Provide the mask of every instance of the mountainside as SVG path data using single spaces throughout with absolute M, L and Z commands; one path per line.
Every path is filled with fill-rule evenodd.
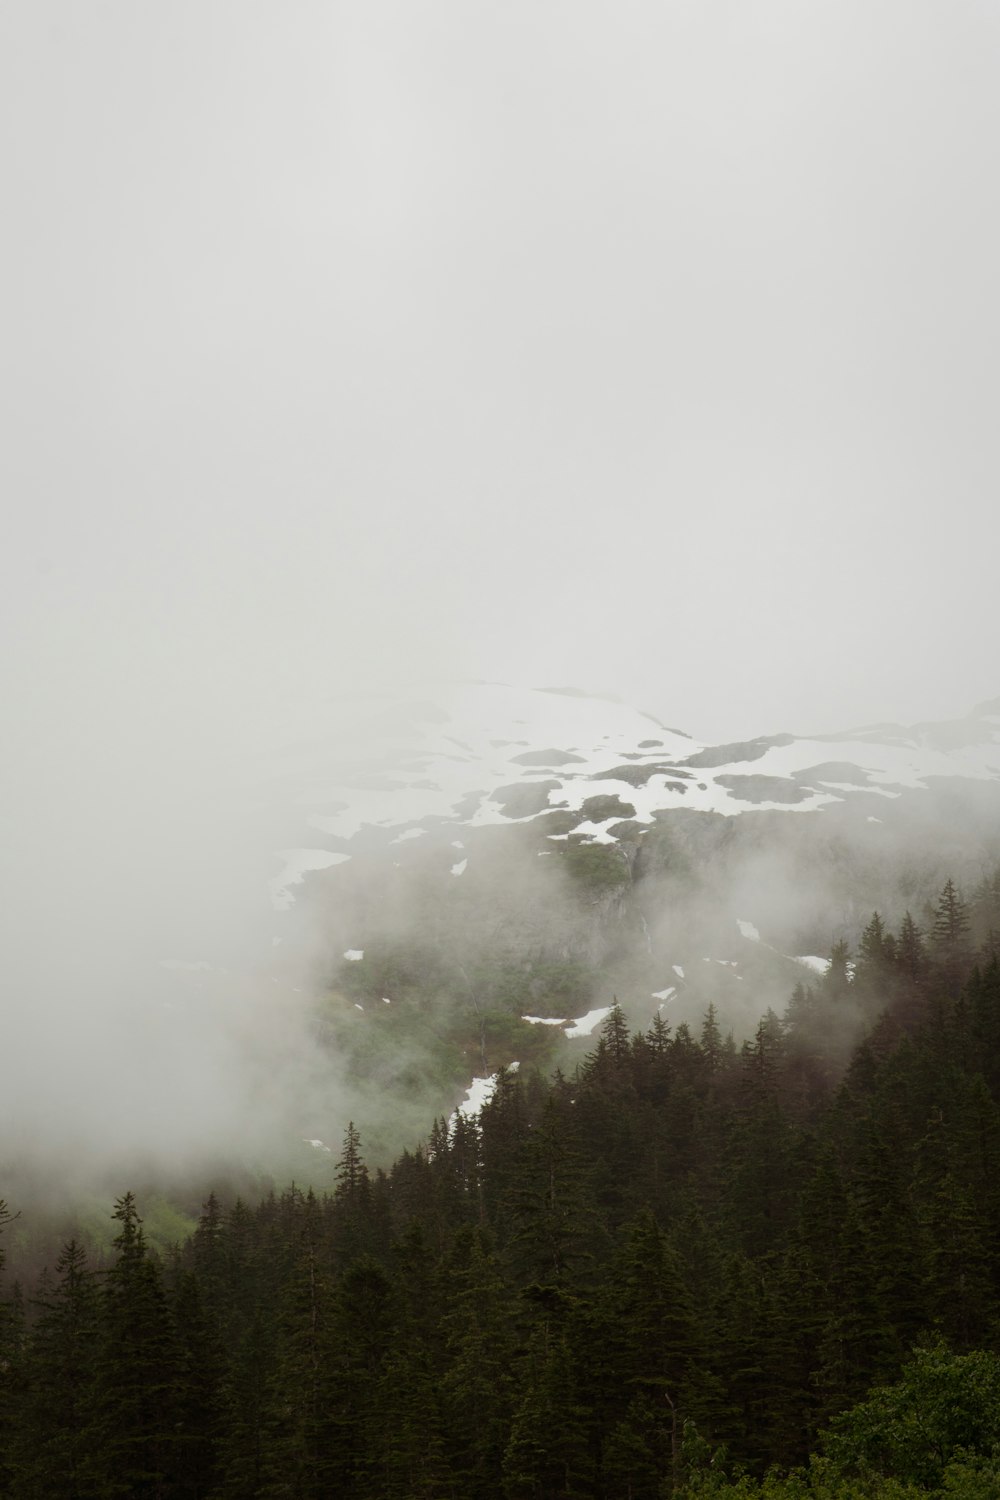
M 750 811 L 794 809 L 802 812 L 847 805 L 874 824 L 889 819 L 885 805 L 913 790 L 930 792 L 942 781 L 990 784 L 1000 780 L 1000 699 L 980 706 L 964 720 L 946 724 L 880 725 L 808 738 L 783 733 L 736 744 L 705 746 L 624 705 L 563 690 L 529 691 L 478 683 L 451 695 L 446 707 L 429 701 L 394 705 L 360 716 L 367 752 L 363 760 L 345 759 L 318 744 L 300 747 L 285 775 L 306 826 L 325 835 L 321 848 L 289 850 L 284 870 L 272 882 L 277 905 L 287 905 L 289 885 L 305 870 L 335 863 L 356 848 L 423 836 L 429 832 L 535 822 L 548 838 L 620 843 L 679 809 L 733 816 Z
M 359 704 L 348 729 L 310 734 L 269 762 L 264 795 L 271 827 L 282 829 L 281 869 L 271 877 L 276 974 L 293 974 L 319 995 L 319 1033 L 379 1090 L 410 1094 L 443 1110 L 469 1083 L 515 1061 L 571 1062 L 615 997 L 639 1025 L 659 1011 L 695 1025 L 712 1003 L 725 1030 L 747 1036 L 767 1006 L 782 1010 L 796 984 L 822 974 L 835 941 L 853 947 L 875 909 L 894 927 L 908 912 L 927 928 L 940 887 L 951 876 L 969 892 L 1000 862 L 1000 699 L 951 724 L 880 725 L 808 738 L 786 733 L 712 748 L 619 703 L 561 690 L 529 691 L 478 683 L 430 700 Z

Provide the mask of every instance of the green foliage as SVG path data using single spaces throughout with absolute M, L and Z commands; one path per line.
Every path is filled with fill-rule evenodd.
M 630 874 L 627 860 L 621 849 L 616 844 L 588 843 L 570 837 L 560 856 L 565 868 L 573 879 L 594 900 L 621 889 L 630 883 Z
M 23 1313 L 13 1290 L 0 1305 L 0 1493 L 12 1500 L 110 1500 L 116 1494 L 190 1500 L 337 1496 L 347 1500 L 496 1500 L 496 1496 L 720 1500 L 985 1500 L 1000 1488 L 1000 967 L 989 961 L 950 990 L 937 946 L 927 957 L 911 923 L 895 935 L 873 916 L 852 978 L 844 949 L 825 980 L 798 989 L 784 1018 L 769 1010 L 740 1051 L 724 1038 L 711 1008 L 697 1035 L 657 1015 L 647 1033 L 633 1032 L 616 1002 L 589 1055 L 568 1078 L 500 1067 L 494 1095 L 477 1120 L 443 1118 L 386 1172 L 368 1168 L 358 1129 L 347 1123 L 325 1194 L 290 1188 L 255 1205 L 209 1199 L 193 1232 L 153 1202 L 159 1235 L 184 1241 L 164 1262 L 151 1247 L 133 1195 L 118 1200 L 109 1269 L 95 1276 L 73 1242 Z M 472 1004 L 502 978 L 470 963 L 454 992 L 453 1035 L 499 1056 L 546 1029 L 525 1027 L 514 1010 Z M 394 1005 L 366 1033 L 401 1038 L 416 1019 Z M 874 1023 L 844 1069 L 841 1038 L 867 1013 Z M 500 966 L 507 978 L 545 971 L 537 956 Z M 580 961 L 567 959 L 565 984 L 574 984 Z
M 954 1356 L 940 1342 L 917 1350 L 896 1384 L 875 1388 L 866 1400 L 834 1419 L 822 1443 L 836 1477 L 866 1479 L 872 1476 L 885 1476 L 924 1488 L 941 1487 L 949 1463 L 988 1458 L 1000 1445 L 1000 1355 L 982 1351 Z

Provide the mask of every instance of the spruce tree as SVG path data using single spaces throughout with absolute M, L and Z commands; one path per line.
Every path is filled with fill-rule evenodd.
M 443 1327 L 446 1340 L 447 1367 L 441 1384 L 452 1467 L 460 1483 L 461 1494 L 471 1500 L 491 1500 L 500 1492 L 504 1451 L 509 1430 L 515 1394 L 513 1363 L 515 1333 L 512 1296 L 488 1239 L 481 1230 L 468 1228 L 461 1230 L 446 1260 L 445 1272 L 451 1293 Z
M 129 1192 L 116 1202 L 113 1218 L 121 1227 L 113 1243 L 118 1257 L 105 1278 L 103 1297 L 100 1384 L 108 1420 L 115 1477 L 121 1494 L 163 1500 L 170 1493 L 178 1422 L 176 1345 L 159 1263 L 148 1254 L 134 1196 Z
M 57 1259 L 55 1285 L 43 1283 L 35 1303 L 39 1311 L 28 1345 L 17 1444 L 17 1476 L 13 1494 L 24 1499 L 57 1495 L 73 1500 L 115 1494 L 108 1415 L 100 1386 L 101 1303 L 99 1290 L 87 1266 L 85 1252 L 75 1240 L 69 1240 Z
M 954 995 L 967 975 L 970 957 L 970 920 L 968 904 L 963 900 L 950 877 L 941 891 L 935 913 L 931 937 L 932 953 L 939 973 L 948 991 Z
M 23 1341 L 23 1308 L 19 1298 L 0 1300 L 0 1495 L 11 1479 L 10 1454 L 16 1428 L 21 1377 Z M 6 1251 L 2 1242 L 3 1234 L 18 1215 L 11 1213 L 4 1199 L 0 1199 L 0 1282 L 6 1262 Z

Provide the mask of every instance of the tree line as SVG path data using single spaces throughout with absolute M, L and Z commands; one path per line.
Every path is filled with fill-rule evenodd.
M 437 1120 L 426 1141 L 383 1170 L 369 1171 L 357 1131 L 347 1126 L 332 1194 L 290 1187 L 254 1205 L 208 1198 L 193 1236 L 164 1257 L 152 1251 L 131 1192 L 117 1201 L 112 1263 L 96 1270 L 73 1239 L 28 1298 L 11 1287 L 0 1305 L 0 1494 L 13 1500 L 109 1500 L 112 1496 L 487 1500 L 660 1500 L 664 1496 L 980 1496 L 1000 1494 L 1000 1487 L 1000 1085 L 1000 879 L 990 879 L 967 904 L 949 880 L 924 931 L 908 916 L 895 933 L 874 913 L 853 956 L 837 944 L 825 975 L 795 989 L 783 1016 L 769 1011 L 742 1045 L 723 1033 L 711 1006 L 697 1032 L 656 1015 L 643 1031 L 614 1006 L 591 1053 L 571 1077 L 504 1070 L 478 1119 Z M 861 1045 L 842 1050 L 860 1015 L 867 1026 Z

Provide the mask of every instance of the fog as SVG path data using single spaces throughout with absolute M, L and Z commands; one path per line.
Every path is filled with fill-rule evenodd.
M 466 677 L 575 686 L 631 700 L 705 742 L 956 715 L 995 693 L 996 388 L 1000 17 L 988 4 L 858 3 L 454 3 L 74 5 L 0 5 L 0 155 L 5 183 L 2 258 L 3 702 L 4 1132 L 83 1160 L 128 1139 L 172 1157 L 301 1123 L 287 1101 L 312 1086 L 309 1022 L 289 978 L 275 1022 L 266 883 L 286 825 L 267 788 L 269 756 L 307 735 L 314 706 L 331 747 L 348 736 L 350 696 Z M 211 963 L 232 977 L 185 988 L 160 959 Z M 162 1015 L 186 1006 L 183 1047 Z M 331 1092 L 331 1128 L 350 1099 Z

